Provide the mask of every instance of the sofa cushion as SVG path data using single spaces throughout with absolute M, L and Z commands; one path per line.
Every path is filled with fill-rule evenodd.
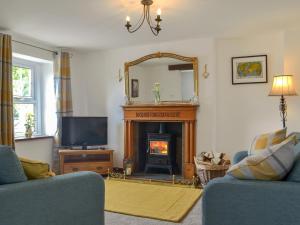
M 255 155 L 251 155 L 242 160 L 241 162 L 233 166 L 228 170 L 227 174 L 236 178 L 241 179 L 264 180 L 280 180 L 286 176 L 289 172 L 293 165 L 295 159 L 295 155 L 294 150 L 295 149 L 294 142 L 294 138 L 290 137 L 281 143 L 267 148 L 267 150 Z
M 294 144 L 297 145 L 300 141 L 300 133 L 298 132 L 293 132 L 289 134 L 287 138 L 293 137 L 294 139 Z M 296 153 L 300 153 L 300 147 L 299 145 L 295 148 L 296 152 Z
M 269 147 L 280 143 L 286 139 L 286 134 L 287 130 L 285 127 L 284 129 L 278 130 L 274 132 L 262 134 L 255 137 L 253 141 L 249 150 L 249 155 L 252 155 L 260 153 L 262 150 L 266 150 Z
M 295 162 L 293 166 L 293 167 L 288 175 L 287 174 L 286 181 L 296 182 L 300 182 L 300 145 L 299 140 L 297 144 L 295 147 L 295 151 L 296 157 Z M 300 139 L 298 138 L 297 138 L 298 140 Z
M 34 179 L 40 179 L 55 176 L 55 175 L 50 169 L 50 168 L 49 164 L 39 161 L 35 160 L 31 160 L 26 158 L 21 157 L 19 158 L 20 160 L 26 175 L 27 176 L 29 180 Z
M 22 182 L 26 181 L 27 179 L 22 166 L 17 156 L 13 150 L 10 147 L 6 146 L 0 145 L 0 185 L 2 184 L 6 184 Z

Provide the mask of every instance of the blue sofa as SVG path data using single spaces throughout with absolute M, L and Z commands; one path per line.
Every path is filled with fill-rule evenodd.
M 300 225 L 300 159 L 299 155 L 300 149 L 300 144 L 297 144 L 295 148 L 296 154 L 298 154 L 293 168 L 284 181 L 264 181 L 242 180 L 238 180 L 228 176 L 212 180 L 207 186 L 204 191 L 202 206 L 203 206 L 203 214 L 202 225 Z M 232 163 L 236 163 L 247 156 L 247 150 L 236 154 Z
M 0 225 L 104 225 L 104 183 L 101 176 L 92 172 L 81 172 L 77 173 L 69 174 L 44 179 L 34 180 L 10 184 L 4 184 L 0 185 Z

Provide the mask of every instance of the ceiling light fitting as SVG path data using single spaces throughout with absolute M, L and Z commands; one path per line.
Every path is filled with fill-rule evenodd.
M 145 21 L 146 20 L 150 28 L 150 29 L 155 36 L 157 36 L 161 30 L 160 24 L 162 20 L 161 17 L 161 11 L 160 7 L 157 11 L 157 15 L 155 20 L 156 22 L 156 26 L 152 21 L 150 13 L 150 7 L 153 3 L 153 0 L 142 0 L 141 3 L 143 6 L 143 13 L 140 19 L 137 24 L 133 27 L 130 22 L 130 18 L 128 15 L 126 18 L 126 22 L 125 26 L 127 29 L 129 33 L 133 33 L 140 29 L 143 24 Z

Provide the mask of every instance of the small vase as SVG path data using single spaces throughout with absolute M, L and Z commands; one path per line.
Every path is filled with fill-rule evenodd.
M 159 92 L 155 92 L 154 95 L 154 100 L 155 104 L 159 104 L 160 102 L 160 93 Z
M 26 128 L 25 137 L 27 138 L 31 138 L 33 133 L 32 128 L 30 127 L 28 128 Z
M 155 104 L 159 104 L 160 102 L 160 83 L 154 83 L 152 91 L 153 91 L 154 96 L 154 100 Z

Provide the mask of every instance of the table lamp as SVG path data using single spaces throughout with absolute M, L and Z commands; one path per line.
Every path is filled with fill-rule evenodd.
M 294 84 L 293 81 L 293 75 L 275 75 L 273 79 L 273 84 L 271 92 L 270 91 L 269 96 L 281 96 L 280 100 L 279 111 L 280 109 L 280 114 L 282 119 L 283 127 L 284 128 L 286 127 L 287 109 L 287 105 L 284 96 L 296 96 L 297 94 L 295 90 Z

